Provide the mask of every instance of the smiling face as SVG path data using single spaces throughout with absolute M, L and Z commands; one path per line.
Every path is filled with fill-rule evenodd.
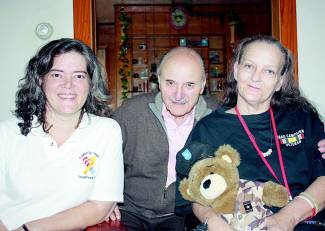
M 241 59 L 240 62 L 234 65 L 234 76 L 237 82 L 238 96 L 237 105 L 239 108 L 241 113 L 260 113 L 268 110 L 274 92 L 281 88 L 282 80 L 281 71 L 284 61 L 283 55 L 276 45 L 263 42 L 253 42 L 246 47 Z
M 205 83 L 205 79 L 202 78 L 202 68 L 198 57 L 193 56 L 188 54 L 188 52 L 181 51 L 175 53 L 166 60 L 162 69 L 162 72 L 159 77 L 160 88 L 163 101 L 169 113 L 177 119 L 181 119 L 185 116 L 190 113 L 198 101 L 199 95 L 203 92 Z
M 47 118 L 51 113 L 51 117 L 62 116 L 68 116 L 79 117 L 81 109 L 85 103 L 89 92 L 89 78 L 87 73 L 86 62 L 85 58 L 80 54 L 76 52 L 70 52 L 61 54 L 54 58 L 53 66 L 49 72 L 44 77 L 42 81 L 42 86 L 47 99 L 46 106 L 46 112 Z

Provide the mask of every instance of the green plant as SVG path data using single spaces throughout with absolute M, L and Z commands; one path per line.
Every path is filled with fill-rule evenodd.
M 119 70 L 119 74 L 121 82 L 122 94 L 122 100 L 126 99 L 128 95 L 128 79 L 131 73 L 130 74 L 129 66 L 130 62 L 127 53 L 128 55 L 128 42 L 129 38 L 128 37 L 128 33 L 129 25 L 131 21 L 124 9 L 122 6 L 120 9 L 120 13 L 118 18 L 121 26 L 121 31 L 120 42 L 118 58 L 121 63 Z

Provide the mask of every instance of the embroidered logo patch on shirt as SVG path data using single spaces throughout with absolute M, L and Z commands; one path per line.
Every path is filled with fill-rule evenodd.
M 182 156 L 183 156 L 185 160 L 190 160 L 192 156 L 191 152 L 187 149 L 186 149 L 182 152 Z
M 288 146 L 295 146 L 301 143 L 304 138 L 304 130 L 302 129 L 298 131 L 290 134 L 279 135 L 279 139 L 281 144 Z
M 79 178 L 85 178 L 92 179 L 96 177 L 97 171 L 98 161 L 99 155 L 93 152 L 84 152 L 79 158 L 83 167 L 82 166 L 82 171 L 80 175 L 79 174 Z

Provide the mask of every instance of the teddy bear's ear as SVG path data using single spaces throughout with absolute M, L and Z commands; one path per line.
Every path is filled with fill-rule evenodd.
M 228 163 L 232 163 L 233 165 L 237 167 L 240 163 L 240 156 L 238 152 L 233 148 L 229 145 L 223 145 L 219 147 L 215 153 L 215 156 L 220 158 L 228 162 Z
M 188 189 L 189 191 L 189 180 L 185 178 L 184 179 L 180 181 L 179 190 L 181 194 L 184 199 L 189 201 L 193 201 L 193 199 L 191 195 L 190 196 Z

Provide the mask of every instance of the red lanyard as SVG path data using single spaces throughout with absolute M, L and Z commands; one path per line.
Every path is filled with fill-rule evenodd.
M 277 181 L 281 184 L 281 183 L 278 178 L 273 169 L 268 162 L 259 148 L 256 142 L 254 137 L 251 133 L 247 125 L 236 106 L 235 109 L 237 116 L 241 123 L 243 127 L 251 142 L 269 171 Z M 271 121 L 273 130 L 274 138 L 275 139 L 278 156 L 279 161 L 283 180 L 286 188 L 289 195 L 290 199 L 292 198 L 291 195 L 289 186 L 287 180 L 286 173 L 284 167 L 280 145 L 276 128 L 276 125 L 272 108 L 270 107 L 269 111 L 270 113 Z

